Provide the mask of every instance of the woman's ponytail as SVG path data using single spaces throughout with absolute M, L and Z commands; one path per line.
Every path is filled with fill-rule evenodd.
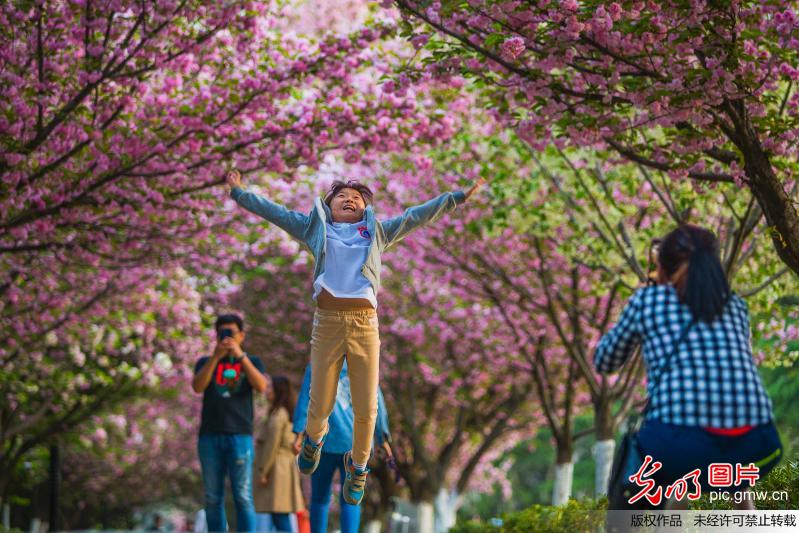
M 670 278 L 686 264 L 684 277 L 676 286 L 680 300 L 688 307 L 695 319 L 710 323 L 721 314 L 730 295 L 730 288 L 720 260 L 718 240 L 712 232 L 698 226 L 685 224 L 678 227 L 664 238 L 659 251 L 659 261 L 666 274 Z

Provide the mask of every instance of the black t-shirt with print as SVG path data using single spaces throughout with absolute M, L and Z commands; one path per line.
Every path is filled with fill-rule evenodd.
M 211 380 L 203 395 L 200 433 L 253 434 L 253 390 L 242 367 L 241 361 L 225 357 L 218 363 Z M 260 373 L 264 373 L 264 365 L 260 358 L 247 356 Z M 194 371 L 195 376 L 205 364 L 209 361 L 210 357 L 202 357 L 196 362 Z

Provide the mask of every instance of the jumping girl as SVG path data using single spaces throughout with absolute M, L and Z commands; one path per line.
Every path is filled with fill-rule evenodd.
M 482 178 L 467 191 L 447 192 L 423 204 L 407 209 L 402 215 L 381 221 L 377 220 L 372 206 L 373 194 L 367 186 L 355 181 L 335 181 L 323 201 L 318 197 L 308 215 L 293 211 L 260 196 L 241 189 L 241 174 L 235 169 L 226 175 L 231 197 L 241 206 L 276 225 L 309 248 L 314 257 L 313 296 L 317 304 L 313 325 L 311 345 L 311 386 L 307 420 L 301 450 L 296 462 L 302 474 L 313 474 L 319 463 L 323 444 L 328 431 L 328 419 L 334 407 L 340 371 L 345 357 L 348 363 L 354 416 L 352 451 L 344 456 L 346 477 L 343 488 L 344 499 L 355 506 L 362 500 L 368 470 L 366 466 L 370 454 L 377 413 L 377 396 L 380 342 L 376 309 L 379 289 L 382 253 L 417 228 L 434 220 L 465 202 L 485 182 Z

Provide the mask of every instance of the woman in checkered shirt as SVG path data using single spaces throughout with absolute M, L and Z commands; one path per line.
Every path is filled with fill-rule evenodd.
M 657 255 L 657 283 L 638 290 L 626 305 L 618 322 L 601 340 L 595 352 L 595 366 L 600 373 L 613 373 L 641 347 L 648 375 L 647 391 L 649 400 L 644 423 L 638 435 L 642 453 L 662 463 L 662 468 L 652 476 L 664 489 L 698 467 L 703 492 L 711 490 L 740 491 L 750 483 L 735 484 L 743 478 L 751 462 L 758 467 L 760 479 L 777 465 L 782 454 L 781 443 L 773 422 L 771 403 L 760 380 L 751 352 L 749 315 L 746 302 L 730 290 L 720 259 L 718 240 L 712 232 L 694 225 L 682 225 L 662 239 Z M 733 478 L 726 487 L 726 464 L 732 465 Z M 752 500 L 742 499 L 741 508 L 754 509 Z M 712 468 L 713 479 L 709 479 L 709 465 L 719 462 L 725 466 Z

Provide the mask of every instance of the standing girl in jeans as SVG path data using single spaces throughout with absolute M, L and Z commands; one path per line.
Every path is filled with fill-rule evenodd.
M 238 204 L 281 228 L 309 248 L 315 259 L 313 295 L 318 305 L 314 316 L 311 345 L 311 389 L 305 435 L 297 462 L 301 473 L 312 474 L 318 466 L 328 426 L 327 420 L 334 407 L 339 376 L 345 356 L 348 363 L 354 414 L 352 451 L 344 456 L 346 476 L 342 493 L 346 502 L 357 506 L 363 497 L 376 418 L 380 343 L 376 308 L 379 289 L 382 253 L 417 228 L 432 221 L 461 204 L 482 184 L 482 179 L 466 192 L 445 193 L 423 204 L 407 209 L 402 215 L 381 221 L 377 220 L 372 205 L 372 192 L 368 187 L 355 181 L 335 182 L 323 201 L 317 199 L 308 215 L 292 211 L 261 196 L 242 190 L 240 173 L 234 170 L 228 173 L 227 182 L 232 197 Z
M 719 490 L 708 483 L 708 466 L 712 463 L 730 463 L 735 477 L 736 465 L 757 465 L 761 479 L 778 463 L 782 453 L 781 443 L 774 425 L 771 404 L 759 377 L 751 352 L 749 315 L 746 303 L 731 291 L 720 261 L 718 240 L 711 231 L 692 225 L 682 225 L 667 235 L 661 242 L 657 256 L 657 284 L 638 290 L 626 305 L 618 322 L 601 340 L 595 352 L 595 366 L 600 373 L 610 373 L 618 369 L 641 345 L 647 371 L 649 405 L 644 423 L 638 435 L 642 455 L 649 455 L 663 466 L 652 477 L 662 489 L 698 468 L 702 491 Z M 738 508 L 754 509 L 753 501 L 742 498 Z M 725 490 L 737 491 L 749 488 L 746 482 Z M 671 508 L 678 508 L 679 503 L 671 501 Z

